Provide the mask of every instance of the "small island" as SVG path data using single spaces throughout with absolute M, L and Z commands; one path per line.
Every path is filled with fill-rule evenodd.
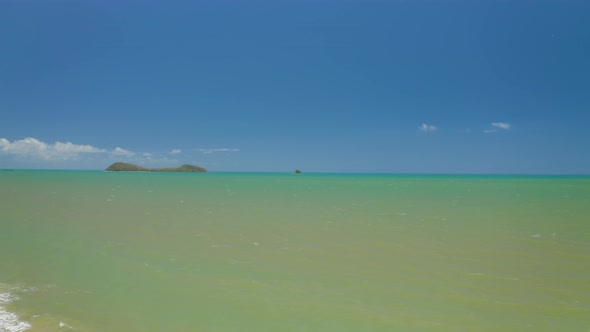
M 298 169 L 297 169 L 292 173 L 298 174 L 302 173 L 302 171 Z
M 187 164 L 182 165 L 176 168 L 144 168 L 144 167 L 128 163 L 116 162 L 109 166 L 105 171 L 115 171 L 138 172 L 207 172 L 206 169 L 198 166 Z

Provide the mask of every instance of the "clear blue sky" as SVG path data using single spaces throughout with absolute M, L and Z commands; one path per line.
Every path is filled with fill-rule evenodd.
M 149 166 L 167 166 L 191 162 L 215 171 L 291 171 L 296 168 L 312 172 L 509 173 L 590 173 L 590 2 L 570 0 L 406 1 L 217 1 L 39 1 L 6 0 L 0 1 L 0 168 L 57 168 L 102 169 L 117 159 Z

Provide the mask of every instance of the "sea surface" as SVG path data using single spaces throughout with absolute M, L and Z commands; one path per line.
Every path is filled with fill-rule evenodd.
M 91 171 L 0 171 L 0 332 L 41 331 L 509 331 L 590 331 L 590 176 L 498 176 L 220 173 L 126 173 Z

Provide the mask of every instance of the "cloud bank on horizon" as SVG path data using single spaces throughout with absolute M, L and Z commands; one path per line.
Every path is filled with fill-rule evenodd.
M 112 149 L 106 149 L 84 144 L 75 144 L 71 142 L 63 142 L 47 143 L 32 137 L 27 137 L 23 139 L 11 141 L 5 138 L 0 138 L 0 154 L 17 156 L 35 160 L 50 161 L 80 161 L 98 156 L 107 160 L 122 159 L 126 161 L 139 162 L 168 162 L 175 161 L 153 153 L 138 153 L 119 147 Z
M 124 154 L 130 152 L 118 147 L 111 151 L 99 148 L 89 145 L 84 145 L 74 144 L 70 142 L 65 142 L 65 143 L 58 141 L 52 144 L 46 143 L 32 137 L 28 137 L 23 139 L 10 142 L 10 141 L 4 138 L 0 138 L 0 151 L 5 154 L 9 154 L 34 157 L 46 160 L 62 160 L 75 159 L 82 154 Z
M 22 139 L 16 139 L 11 141 L 6 138 L 0 138 L 0 159 L 3 156 L 12 156 L 22 160 L 26 160 L 48 166 L 54 163 L 63 162 L 67 162 L 76 167 L 81 163 L 88 162 L 95 164 L 96 160 L 101 160 L 105 162 L 121 161 L 148 165 L 153 164 L 176 164 L 183 161 L 174 158 L 183 153 L 182 149 L 176 148 L 166 151 L 160 153 L 156 152 L 141 152 L 128 150 L 118 146 L 113 149 L 102 148 L 91 145 L 57 141 L 53 143 L 48 143 L 33 137 L 27 137 Z M 193 150 L 207 155 L 220 152 L 237 152 L 241 150 L 237 148 L 202 148 Z

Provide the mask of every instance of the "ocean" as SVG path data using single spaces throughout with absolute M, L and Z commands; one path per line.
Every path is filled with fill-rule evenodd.
M 92 171 L 0 171 L 0 332 L 41 331 L 495 331 L 590 331 L 590 176 L 385 175 L 370 174 L 167 173 L 124 173 Z

